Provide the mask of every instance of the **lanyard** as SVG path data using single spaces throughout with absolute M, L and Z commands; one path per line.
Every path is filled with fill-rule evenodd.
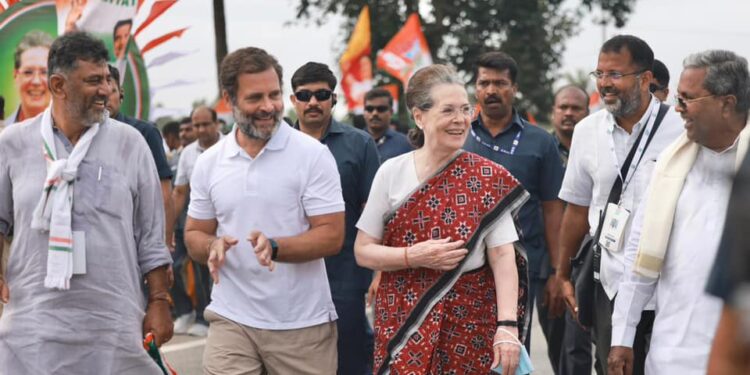
M 496 152 L 503 153 L 509 155 L 513 155 L 515 152 L 520 142 L 521 136 L 523 132 L 523 129 L 519 129 L 512 143 L 511 149 L 507 150 L 497 145 L 494 145 L 484 140 L 476 133 L 472 126 L 471 130 L 471 136 L 478 142 L 484 146 Z
M 620 179 L 623 180 L 623 184 L 621 196 L 625 191 L 634 176 L 637 169 L 643 157 L 644 149 L 647 142 L 643 141 L 644 138 L 648 139 L 656 119 L 658 112 L 659 104 L 657 101 L 655 106 L 653 99 L 650 106 L 650 112 L 648 116 L 648 120 L 646 122 L 643 136 L 637 146 L 636 153 L 639 157 L 636 163 L 631 163 L 625 180 L 621 174 L 621 168 L 615 151 L 614 136 L 612 133 L 608 138 L 611 152 L 616 170 Z

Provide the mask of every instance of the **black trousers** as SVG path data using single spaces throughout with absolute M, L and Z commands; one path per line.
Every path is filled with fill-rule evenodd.
M 594 319 L 592 330 L 594 342 L 596 349 L 595 358 L 596 356 L 595 367 L 597 374 L 602 375 L 607 375 L 607 359 L 609 354 L 611 342 L 612 323 L 611 319 L 615 300 L 609 300 L 601 284 L 597 283 L 594 295 L 595 310 Z M 645 359 L 648 352 L 655 314 L 654 311 L 643 311 L 640 322 L 637 327 L 633 345 L 634 355 L 634 375 L 644 375 L 645 363 Z
M 592 365 L 591 354 L 592 346 L 591 333 L 583 330 L 566 311 L 566 316 L 549 320 L 547 308 L 543 304 L 544 289 L 547 279 L 532 278 L 530 282 L 532 302 L 528 314 L 532 313 L 536 304 L 538 320 L 547 344 L 547 355 L 555 375 L 569 375 L 590 374 Z M 527 336 L 525 345 L 530 352 L 530 332 Z
M 562 347 L 559 360 L 559 364 L 556 370 L 556 375 L 568 375 L 591 374 L 592 368 L 592 336 L 590 331 L 585 331 L 575 320 L 566 308 L 565 317 L 565 326 Z

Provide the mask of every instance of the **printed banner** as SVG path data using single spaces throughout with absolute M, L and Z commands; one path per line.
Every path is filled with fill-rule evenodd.
M 52 42 L 57 36 L 69 31 L 77 30 L 86 31 L 102 40 L 110 52 L 110 63 L 121 71 L 121 82 L 125 96 L 121 111 L 129 116 L 147 119 L 150 100 L 147 74 L 143 59 L 132 37 L 134 30 L 133 23 L 139 0 L 23 0 L 14 3 L 4 10 L 0 10 L 0 59 L 0 76 L 14 79 L 0 79 L 0 94 L 5 100 L 3 112 L 6 125 L 32 118 L 40 113 L 49 105 L 50 95 L 47 86 L 47 56 Z

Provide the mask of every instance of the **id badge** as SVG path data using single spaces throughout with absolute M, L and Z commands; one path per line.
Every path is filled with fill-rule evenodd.
M 85 232 L 81 231 L 73 231 L 73 269 L 72 274 L 77 275 L 86 274 L 86 243 Z
M 599 245 L 604 249 L 611 252 L 619 252 L 622 246 L 624 230 L 628 221 L 630 213 L 627 209 L 613 203 L 608 203 L 599 241 Z

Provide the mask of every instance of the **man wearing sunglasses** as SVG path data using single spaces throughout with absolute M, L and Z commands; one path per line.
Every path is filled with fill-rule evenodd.
M 335 88 L 337 80 L 326 64 L 309 62 L 297 70 L 290 79 L 294 93 L 290 98 L 298 117 L 295 127 L 326 145 L 335 158 L 341 180 L 342 191 L 345 204 L 346 227 L 344 244 L 339 254 L 325 258 L 326 268 L 334 304 L 338 313 L 338 374 L 364 374 L 369 372 L 372 336 L 365 314 L 365 297 L 372 278 L 371 271 L 357 265 L 354 257 L 353 246 L 357 231 L 355 225 L 367 200 L 372 182 L 379 165 L 379 158 L 375 142 L 366 132 L 338 122 L 332 118 L 332 110 L 336 102 Z
M 654 169 L 647 194 L 636 218 L 624 251 L 627 272 L 620 284 L 613 315 L 612 350 L 609 357 L 610 372 L 614 374 L 629 374 L 633 357 L 632 341 L 642 310 L 652 296 L 657 295 L 653 332 L 646 361 L 646 372 L 652 374 L 705 374 L 712 342 L 722 311 L 722 301 L 705 293 L 704 289 L 718 251 L 730 196 L 732 177 L 744 158 L 750 139 L 750 128 L 746 128 L 750 106 L 750 77 L 747 60 L 729 51 L 711 50 L 688 56 L 683 63 L 684 68 L 677 89 L 677 110 L 685 121 L 685 132 L 662 153 Z
M 666 102 L 669 95 L 669 87 L 670 75 L 668 69 L 664 63 L 655 58 L 653 66 L 653 78 L 652 82 L 649 86 L 649 91 L 658 99 L 662 102 Z
M 560 232 L 560 251 L 555 279 L 557 287 L 553 289 L 552 305 L 565 303 L 574 317 L 590 317 L 594 342 L 596 346 L 596 369 L 598 374 L 606 374 L 610 342 L 615 334 L 612 329 L 612 309 L 619 286 L 626 273 L 622 245 L 628 238 L 632 221 L 643 198 L 657 157 L 661 151 L 682 132 L 682 121 L 672 109 L 662 108 L 660 102 L 648 92 L 652 80 L 653 52 L 646 42 L 634 36 L 620 35 L 610 39 L 601 46 L 596 70 L 591 73 L 606 109 L 589 115 L 576 125 L 566 172 L 559 197 L 567 202 Z M 576 281 L 590 283 L 593 295 L 579 304 L 574 289 L 570 280 L 571 260 L 583 242 L 593 255 L 593 275 Z M 642 374 L 653 315 L 653 301 L 647 306 L 634 337 L 634 374 Z M 597 249 L 584 239 L 587 233 L 595 238 L 600 225 L 609 231 L 599 237 L 606 239 L 612 238 Z M 629 158 L 631 162 L 617 192 L 615 184 Z M 661 111 L 663 117 L 659 126 L 655 126 Z
M 390 128 L 391 119 L 393 114 L 393 98 L 388 90 L 381 88 L 375 88 L 366 93 L 364 99 L 364 117 L 368 131 L 377 144 L 378 152 L 382 162 L 394 157 L 413 150 L 413 149 L 406 136 Z

